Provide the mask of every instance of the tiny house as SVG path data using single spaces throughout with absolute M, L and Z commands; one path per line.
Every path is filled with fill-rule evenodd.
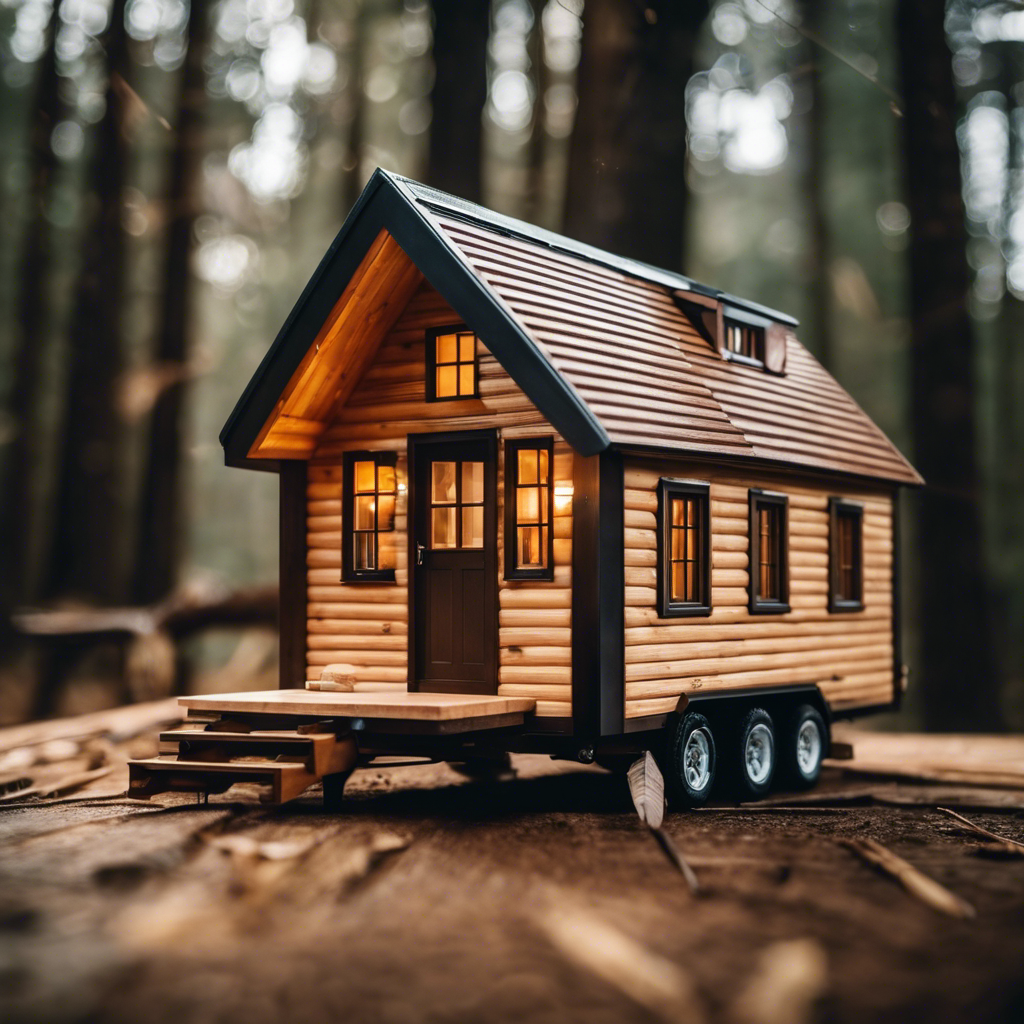
M 506 751 L 541 751 L 614 765 L 644 749 L 656 750 L 677 799 L 700 804 L 718 775 L 756 797 L 775 783 L 810 784 L 828 750 L 829 720 L 898 705 L 903 685 L 899 630 L 898 495 L 922 480 L 882 432 L 797 340 L 793 318 L 669 272 L 593 249 L 378 169 L 232 412 L 221 436 L 228 466 L 276 472 L 280 479 L 281 691 L 182 699 L 194 721 L 183 733 L 167 734 L 172 756 L 133 765 L 135 791 L 222 788 L 244 777 L 260 751 L 302 769 L 261 775 L 281 800 L 324 777 L 325 794 L 337 796 L 349 770 L 382 754 L 412 754 L 482 765 Z M 273 743 L 302 747 L 290 763 Z

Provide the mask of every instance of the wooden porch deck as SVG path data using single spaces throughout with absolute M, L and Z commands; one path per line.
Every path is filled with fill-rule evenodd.
M 536 701 L 532 699 L 481 695 L 412 692 L 386 693 L 324 692 L 294 689 L 259 691 L 179 697 L 180 705 L 194 713 L 237 713 L 381 719 L 435 722 L 490 718 L 494 716 L 523 715 L 535 709 Z

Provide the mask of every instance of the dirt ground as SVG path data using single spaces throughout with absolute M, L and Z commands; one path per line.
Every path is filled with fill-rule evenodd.
M 715 807 L 667 816 L 666 828 L 698 874 L 702 890 L 694 897 L 637 818 L 622 777 L 537 756 L 515 757 L 516 776 L 495 782 L 470 782 L 445 765 L 363 770 L 351 779 L 346 813 L 326 816 L 314 791 L 284 808 L 266 809 L 242 786 L 204 806 L 175 795 L 150 804 L 113 799 L 77 799 L 37 807 L 27 800 L 0 807 L 0 1015 L 8 1022 L 346 1022 L 502 1022 L 807 1021 L 1024 1021 L 1024 858 L 979 857 L 976 842 L 928 805 L 881 806 L 833 769 L 818 795 L 832 806 Z M 842 837 L 873 837 L 974 906 L 977 917 L 960 921 L 940 915 L 836 842 Z M 1013 839 L 1024 840 L 1024 810 L 968 811 L 972 820 Z M 928 800 L 919 789 L 906 800 Z

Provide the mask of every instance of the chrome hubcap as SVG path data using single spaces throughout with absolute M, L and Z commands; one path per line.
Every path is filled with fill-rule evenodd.
M 773 747 L 772 735 L 768 726 L 762 723 L 757 723 L 750 731 L 747 737 L 744 753 L 744 759 L 747 775 L 752 783 L 761 784 L 767 779 L 772 769 Z
M 683 753 L 683 769 L 685 780 L 690 789 L 696 792 L 703 790 L 708 785 L 710 774 L 710 749 L 709 738 L 704 728 L 697 728 L 692 731 L 687 738 Z
M 822 753 L 822 738 L 818 726 L 811 718 L 802 723 L 798 731 L 796 756 L 799 769 L 806 776 L 810 777 L 817 769 Z

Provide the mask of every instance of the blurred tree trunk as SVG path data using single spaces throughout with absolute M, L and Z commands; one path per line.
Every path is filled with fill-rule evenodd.
M 565 230 L 573 238 L 672 270 L 682 269 L 686 206 L 686 146 L 685 89 L 693 70 L 693 45 L 709 8 L 705 0 L 656 0 L 646 5 L 627 0 L 588 0 L 584 8 L 582 50 L 578 79 L 579 106 L 570 149 Z
M 343 183 L 344 216 L 348 215 L 363 188 L 362 162 L 364 139 L 365 106 L 364 85 L 364 57 L 368 19 L 364 0 L 354 0 L 354 8 L 351 14 L 352 29 L 349 38 L 349 76 L 347 89 L 349 112 L 347 145 L 350 168 L 346 174 Z
M 824 52 L 812 43 L 809 47 L 809 85 L 811 101 L 808 129 L 807 200 L 810 216 L 810 243 L 809 248 L 810 304 L 813 316 L 813 349 L 818 360 L 828 369 L 833 369 L 833 341 L 831 323 L 831 297 L 830 258 L 831 250 L 825 204 L 827 195 L 826 168 L 826 150 L 829 126 L 826 119 L 822 61 Z M 803 21 L 818 38 L 828 35 L 824 24 L 827 13 L 825 0 L 803 0 Z
M 900 0 L 897 10 L 897 31 L 904 103 L 903 134 L 907 195 L 912 221 L 909 255 L 911 299 L 911 413 L 915 460 L 928 485 L 918 498 L 919 574 L 918 608 L 921 619 L 921 686 L 925 723 L 931 729 L 990 729 L 1000 727 L 998 688 L 992 652 L 991 610 L 983 557 L 980 473 L 976 449 L 975 341 L 966 305 L 969 277 L 966 255 L 966 231 L 955 126 L 955 102 L 951 58 L 944 32 L 944 5 L 922 0 Z
M 158 371 L 167 371 L 170 383 L 158 393 L 152 414 L 138 514 L 134 568 L 134 600 L 147 604 L 167 595 L 175 585 L 180 552 L 181 508 L 182 415 L 186 389 L 190 318 L 192 229 L 200 204 L 203 110 L 205 98 L 204 61 L 209 22 L 207 0 L 191 0 L 186 39 L 187 51 L 179 79 L 178 113 L 165 202 L 167 221 L 164 280 L 155 357 Z
M 48 288 L 50 280 L 50 227 L 48 216 L 57 164 L 50 139 L 61 112 L 55 45 L 58 12 L 54 8 L 47 28 L 45 49 L 39 65 L 30 137 L 29 216 L 25 231 L 18 284 L 14 330 L 14 356 L 10 408 L 16 431 L 7 449 L 0 503 L 0 608 L 32 599 L 29 556 L 33 538 L 33 494 L 39 458 L 37 439 L 40 374 L 50 324 L 48 313 Z
M 550 78 L 545 59 L 543 16 L 546 0 L 532 0 L 533 24 L 529 42 L 529 51 L 532 78 L 535 90 L 532 125 L 527 157 L 528 161 L 526 207 L 526 221 L 545 227 L 545 211 L 547 136 L 545 125 L 545 98 Z
M 125 0 L 114 0 L 103 44 L 106 66 L 105 112 L 95 131 L 94 146 L 86 175 L 85 216 L 82 259 L 69 333 L 68 376 L 48 585 L 49 595 L 76 594 L 108 603 L 124 599 L 123 535 L 127 532 L 122 474 L 123 427 L 116 391 L 123 365 L 120 325 L 126 240 L 122 226 L 122 195 L 129 154 L 126 140 L 127 74 L 128 56 L 124 21 Z
M 428 184 L 470 201 L 479 202 L 482 196 L 482 168 L 483 111 L 487 95 L 487 71 L 486 58 L 490 16 L 490 4 L 476 0 L 433 0 L 434 24 L 433 51 L 435 78 L 431 95 L 432 111 L 427 177 Z
M 990 497 L 991 520 L 994 524 L 990 561 L 1000 590 L 996 623 L 997 648 L 1003 684 L 1024 685 L 1024 402 L 1024 302 L 1009 288 L 1002 299 L 995 340 L 994 414 L 993 455 L 993 492 Z M 1012 237 L 1013 218 L 1024 215 L 1024 127 L 1020 106 L 1015 100 L 1018 84 L 1024 77 L 1024 65 L 1018 41 L 988 45 L 1000 60 L 1000 90 L 1005 98 L 1008 116 L 1008 157 L 1002 221 L 1003 256 L 1012 260 L 1021 250 Z

